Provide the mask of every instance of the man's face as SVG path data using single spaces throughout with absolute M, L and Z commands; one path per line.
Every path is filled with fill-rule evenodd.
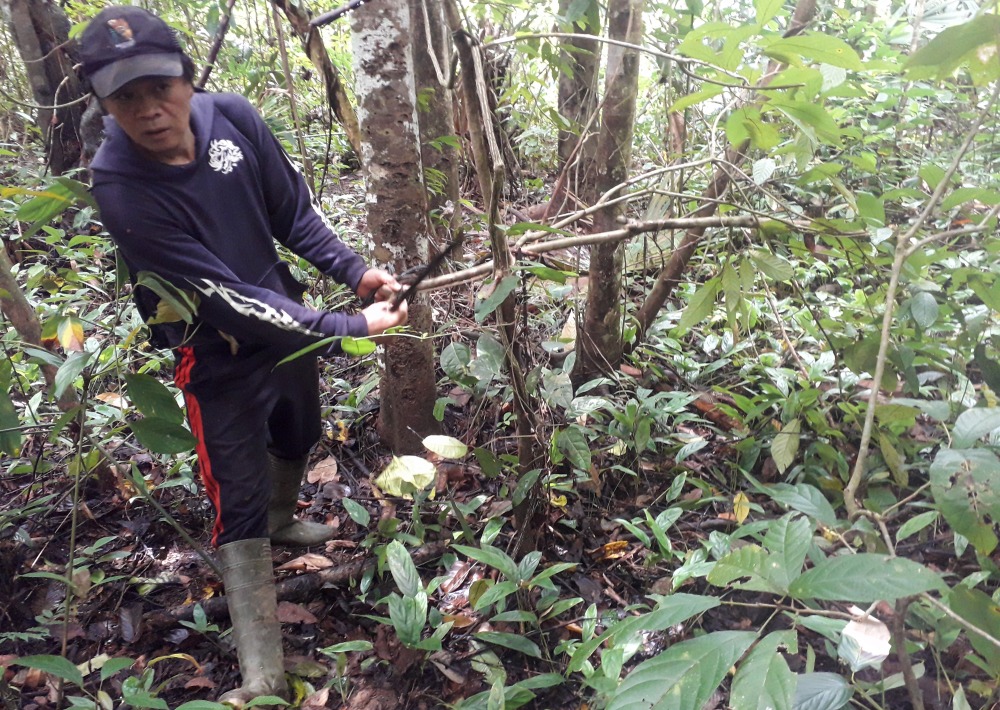
M 180 77 L 145 77 L 130 82 L 103 100 L 103 105 L 142 153 L 151 159 L 168 164 L 186 164 L 194 159 L 195 143 L 190 124 L 190 105 L 193 94 L 193 88 L 190 82 Z

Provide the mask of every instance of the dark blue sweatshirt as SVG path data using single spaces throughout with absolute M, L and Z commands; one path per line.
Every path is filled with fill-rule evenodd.
M 196 160 L 184 166 L 167 165 L 142 157 L 112 118 L 105 119 L 106 138 L 92 163 L 93 192 L 101 211 L 101 217 L 133 275 L 147 270 L 197 297 L 198 307 L 194 326 L 181 322 L 152 326 L 167 346 L 194 345 L 219 346 L 226 342 L 254 348 L 273 346 L 289 353 L 330 336 L 367 336 L 365 316 L 311 310 L 299 302 L 303 289 L 276 252 L 275 239 L 354 291 L 366 269 L 364 261 L 337 238 L 329 223 L 314 204 L 309 189 L 269 129 L 246 99 L 234 94 L 195 93 L 192 101 L 191 124 L 196 140 Z M 145 317 L 156 314 L 156 295 L 140 286 L 135 295 Z

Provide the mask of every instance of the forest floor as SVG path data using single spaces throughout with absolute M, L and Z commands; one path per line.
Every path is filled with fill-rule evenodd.
M 511 492 L 517 482 L 487 470 L 474 459 L 439 464 L 435 501 L 412 502 L 385 496 L 370 483 L 391 459 L 376 437 L 377 389 L 361 402 L 345 406 L 345 394 L 329 383 L 346 380 L 359 387 L 374 374 L 366 367 L 339 358 L 327 362 L 323 376 L 327 434 L 313 454 L 311 473 L 301 492 L 299 516 L 328 524 L 338 532 L 335 541 L 309 550 L 274 549 L 286 665 L 300 707 L 393 710 L 446 707 L 490 689 L 483 664 L 484 648 L 471 634 L 488 630 L 546 639 L 541 659 L 503 647 L 491 647 L 511 682 L 566 669 L 566 658 L 547 651 L 581 636 L 582 610 L 593 604 L 602 618 L 624 618 L 656 596 L 678 590 L 697 595 L 709 586 L 701 576 L 676 583 L 677 561 L 690 552 L 710 545 L 713 532 L 734 532 L 745 520 L 734 508 L 733 496 L 747 487 L 736 467 L 738 434 L 691 390 L 690 414 L 678 433 L 707 443 L 677 464 L 674 449 L 640 456 L 615 450 L 612 440 L 595 452 L 590 479 L 574 479 L 567 463 L 539 505 L 530 531 L 513 529 Z M 141 683 L 152 707 L 173 707 L 191 700 L 210 700 L 240 683 L 235 654 L 228 640 L 222 584 L 208 563 L 125 478 L 82 480 L 77 507 L 67 465 L 73 454 L 39 434 L 29 436 L 19 459 L 0 460 L 0 513 L 17 522 L 0 535 L 0 667 L 27 654 L 62 655 L 80 667 L 93 693 L 101 665 L 119 656 L 136 660 L 132 668 L 111 674 L 101 687 L 113 700 L 122 696 L 122 683 Z M 463 560 L 445 548 L 452 542 L 475 545 L 480 531 L 493 526 L 493 546 L 513 551 L 524 539 L 542 554 L 539 570 L 560 561 L 576 567 L 553 577 L 561 599 L 579 598 L 579 615 L 531 629 L 515 621 L 490 623 L 472 609 L 469 596 L 478 580 L 497 575 L 490 567 Z M 395 518 L 408 536 L 424 582 L 442 577 L 429 605 L 454 624 L 440 651 L 417 651 L 401 645 L 380 601 L 396 588 L 388 572 L 366 575 L 362 567 L 389 538 L 382 523 Z M 195 480 L 167 472 L 165 462 L 123 438 L 105 444 L 119 462 L 138 466 L 158 502 L 204 551 L 210 550 L 211 508 Z M 439 395 L 452 398 L 443 418 L 446 433 L 496 456 L 514 453 L 508 406 L 496 393 L 475 397 L 451 384 L 443 384 Z M 709 631 L 789 627 L 751 592 L 731 592 L 727 599 L 743 603 L 719 607 L 687 623 L 649 634 L 631 664 L 653 656 L 675 642 Z M 56 707 L 61 688 L 42 670 L 8 666 L 1 680 L 0 708 L 32 710 Z M 626 523 L 642 521 L 644 511 L 671 500 L 683 511 L 670 529 L 671 558 L 641 543 Z M 934 667 L 961 668 L 967 646 L 956 642 L 944 658 L 925 652 L 913 657 L 926 665 L 920 683 L 927 708 L 951 707 Z M 801 628 L 799 652 L 785 655 L 793 673 L 807 667 L 840 672 L 827 637 Z M 941 534 L 900 551 L 937 570 L 965 574 L 954 558 L 951 534 Z M 480 330 L 463 295 L 435 296 L 454 340 L 471 339 Z M 582 683 L 538 689 L 528 708 L 588 708 Z M 684 384 L 626 364 L 622 377 L 653 391 L 676 390 Z M 778 516 L 782 512 L 772 501 L 749 492 L 749 519 Z M 75 597 L 66 616 L 64 575 L 72 544 L 76 551 Z M 905 710 L 911 707 L 905 690 L 886 693 L 883 708 Z M 891 656 L 880 674 L 868 668 L 855 677 L 875 679 L 898 671 Z M 364 508 L 371 522 L 364 526 L 343 504 L 345 497 Z M 325 653 L 332 645 L 368 641 L 367 650 Z M 765 483 L 777 473 L 765 457 L 754 474 Z M 721 691 L 706 708 L 725 707 Z M 529 606 L 537 590 L 519 592 Z

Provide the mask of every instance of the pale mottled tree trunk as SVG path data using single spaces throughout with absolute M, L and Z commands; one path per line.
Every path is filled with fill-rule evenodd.
M 411 16 L 407 0 L 382 0 L 365 5 L 352 14 L 353 52 L 358 101 L 357 112 L 362 133 L 361 160 L 367 183 L 368 225 L 374 241 L 373 259 L 399 273 L 428 259 L 430 247 L 417 115 Z M 380 390 L 381 402 L 380 434 L 395 453 L 412 453 L 422 451 L 421 438 L 439 430 L 432 413 L 436 395 L 432 341 L 407 336 L 387 340 Z M 432 310 L 422 297 L 411 303 L 408 322 L 417 335 L 432 331 Z
M 60 6 L 51 0 L 0 0 L 0 4 L 26 69 L 35 102 L 42 108 L 36 109 L 36 121 L 46 142 L 49 165 L 53 173 L 60 174 L 78 165 L 81 157 L 80 122 L 85 106 L 81 103 L 73 103 L 82 96 L 81 84 L 72 68 L 77 61 L 73 44 L 68 42 L 70 23 Z
M 589 273 L 590 279 L 582 331 L 578 339 L 578 357 L 573 373 L 573 380 L 579 383 L 614 369 L 620 362 L 623 352 L 622 329 L 622 278 L 624 246 L 621 242 L 595 245 L 591 248 Z M 631 153 L 640 56 L 637 51 L 614 45 L 608 52 L 604 106 L 596 159 L 596 193 L 600 194 L 627 180 Z M 643 0 L 612 0 L 608 6 L 609 37 L 641 45 Z M 593 228 L 595 233 L 614 230 L 622 208 L 617 204 L 605 207 L 595 214 Z

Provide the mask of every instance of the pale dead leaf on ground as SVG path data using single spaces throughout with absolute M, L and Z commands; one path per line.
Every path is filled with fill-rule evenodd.
M 216 687 L 216 683 L 206 676 L 195 676 L 186 682 L 184 687 L 187 689 L 213 689 Z
M 283 564 L 276 569 L 281 570 L 285 570 L 313 572 L 332 567 L 335 562 L 321 555 L 314 553 L 307 553 Z
M 338 472 L 339 466 L 336 458 L 331 456 L 316 464 L 307 474 L 307 482 L 314 484 L 324 484 L 330 482 L 336 482 L 338 479 Z
M 280 623 L 303 623 L 314 624 L 318 621 L 316 617 L 304 607 L 298 604 L 286 601 L 283 601 L 278 603 L 277 617 Z
M 442 592 L 446 594 L 453 592 L 464 583 L 472 568 L 471 562 L 467 561 L 456 560 L 448 570 L 448 579 L 439 587 Z
M 125 409 L 128 408 L 129 404 L 126 398 L 119 393 L 115 392 L 104 392 L 96 395 L 95 398 L 101 401 L 121 409 Z
M 321 710 L 327 708 L 327 704 L 329 699 L 329 688 L 324 688 L 306 697 L 301 706 L 300 706 L 302 710 Z
M 433 665 L 446 677 L 452 682 L 463 686 L 466 682 L 466 677 L 454 669 L 449 667 L 438 661 L 432 660 Z

